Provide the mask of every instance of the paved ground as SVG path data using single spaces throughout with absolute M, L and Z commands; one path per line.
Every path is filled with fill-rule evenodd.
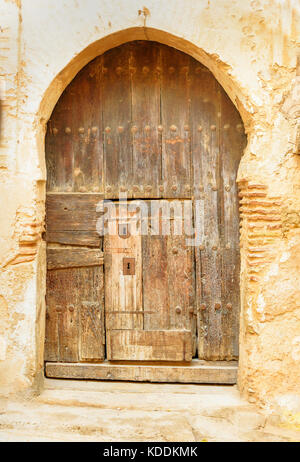
M 300 441 L 300 433 L 271 425 L 263 414 L 240 398 L 235 386 L 217 386 L 107 382 L 88 382 L 47 379 L 44 392 L 37 398 L 27 401 L 0 401 L 0 441 L 103 441 L 107 442 L 120 441 L 146 441 L 173 442 L 184 441 L 188 442 L 201 441 Z

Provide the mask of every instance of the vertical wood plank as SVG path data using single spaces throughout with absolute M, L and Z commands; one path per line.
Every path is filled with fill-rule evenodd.
M 161 103 L 163 134 L 162 145 L 162 172 L 164 187 L 164 197 L 189 197 L 190 193 L 189 189 L 190 185 L 191 164 L 190 153 L 190 129 L 189 125 L 190 115 L 190 82 L 189 78 L 190 66 L 190 61 L 188 56 L 180 52 L 174 53 L 174 49 L 163 46 L 161 48 L 162 58 Z
M 75 144 L 74 155 L 74 190 L 84 192 L 103 192 L 104 183 L 103 174 L 103 147 L 102 134 L 103 130 L 102 119 L 102 110 L 101 103 L 102 99 L 101 88 L 101 69 L 102 57 L 100 56 L 91 62 L 77 75 L 71 88 L 73 96 L 72 106 L 73 120 L 73 135 Z
M 84 268 L 84 278 L 80 277 L 78 284 L 82 300 L 80 303 L 80 361 L 96 361 L 104 359 L 105 349 L 104 316 L 104 291 L 103 266 Z
M 218 307 L 221 301 L 220 242 L 220 211 L 219 207 L 220 185 L 219 170 L 220 166 L 219 151 L 219 89 L 216 81 L 206 68 L 193 61 L 192 83 L 193 91 L 191 97 L 191 115 L 193 123 L 193 137 L 196 141 L 193 147 L 194 183 L 195 199 L 201 201 L 200 206 L 203 206 L 202 212 L 204 236 L 196 250 L 197 293 L 198 297 L 198 352 L 199 358 L 217 360 L 220 356 L 220 345 L 222 341 L 221 320 L 221 311 Z M 201 175 L 199 179 L 197 174 Z
M 51 271 L 47 271 L 46 282 L 47 286 L 46 301 L 46 312 L 45 335 L 45 346 L 44 357 L 45 361 L 59 361 L 59 351 L 58 328 L 58 313 L 56 310 L 57 306 L 55 296 L 54 296 L 56 289 L 56 282 L 55 273 Z
M 142 191 L 143 197 L 160 197 L 159 186 L 161 182 L 161 175 L 160 110 L 160 48 L 157 43 L 150 46 L 146 41 L 141 43 L 132 45 L 130 49 L 130 61 L 132 93 L 132 122 L 133 158 L 133 197 L 140 197 Z
M 51 286 L 52 290 L 48 287 L 48 291 L 47 300 L 50 317 L 56 312 L 56 316 L 58 333 L 57 339 L 58 343 L 58 360 L 72 362 L 77 362 L 79 358 L 78 353 L 79 334 L 78 325 L 78 307 L 77 303 L 78 293 L 76 289 L 76 278 L 78 271 L 77 267 L 76 269 L 67 269 L 48 271 L 48 276 L 52 282 Z
M 185 329 L 192 332 L 195 354 L 196 342 L 195 291 L 194 268 L 194 247 L 187 247 L 185 240 L 183 216 L 183 202 L 178 202 L 174 209 L 170 208 L 171 216 L 163 216 L 164 212 L 159 215 L 153 211 L 152 219 L 160 222 L 159 232 L 162 233 L 162 220 L 169 226 L 170 235 L 153 235 L 143 236 L 143 298 L 145 314 L 144 318 L 145 322 L 144 326 L 145 330 L 179 329 Z M 182 229 L 182 234 L 175 234 Z
M 150 235 L 151 227 L 148 235 L 142 237 L 143 251 L 143 294 L 144 316 L 144 330 L 170 329 L 170 298 L 168 282 L 168 247 L 167 236 L 155 235 Z
M 131 125 L 132 116 L 131 113 L 131 80 L 129 67 L 130 53 L 130 49 L 128 45 L 124 45 L 121 54 L 119 48 L 112 49 L 110 52 L 103 55 L 102 78 L 102 93 L 104 97 L 102 102 L 104 134 L 105 173 L 106 191 L 106 198 L 118 197 L 119 192 L 126 192 L 130 198 L 133 165 L 132 152 Z
M 196 318 L 195 295 L 194 259 L 194 251 L 193 247 L 187 247 L 185 241 L 185 235 L 177 236 L 172 234 L 168 238 L 168 283 L 170 303 L 170 320 L 171 328 L 176 329 L 186 329 L 191 331 L 193 344 L 193 355 L 196 351 Z
M 236 109 L 225 92 L 221 88 L 220 148 L 221 161 L 221 175 L 222 185 L 221 189 L 222 195 L 222 229 L 224 230 L 222 250 L 222 330 L 223 334 L 222 353 L 222 359 L 232 360 L 238 358 L 238 343 L 240 300 L 239 280 L 240 270 L 239 225 L 239 213 L 238 190 L 236 181 L 236 177 L 241 155 L 246 144 L 246 138 L 244 134 L 242 122 Z
M 46 138 L 46 150 L 47 154 L 46 159 L 47 169 L 49 166 L 49 176 L 47 182 L 48 190 L 61 191 L 72 191 L 73 185 L 73 140 L 72 136 L 73 116 L 71 108 L 73 100 L 73 96 L 70 85 L 68 86 L 63 93 L 54 110 L 49 122 L 48 121 L 49 132 Z

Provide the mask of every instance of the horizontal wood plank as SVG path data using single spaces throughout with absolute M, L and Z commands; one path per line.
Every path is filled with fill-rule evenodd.
M 188 362 L 192 360 L 192 335 L 190 331 L 184 330 L 154 330 L 150 331 L 138 330 L 123 330 L 107 330 L 107 358 L 110 360 L 128 360 L 151 361 L 186 361 Z
M 188 383 L 217 384 L 236 384 L 237 380 L 238 363 L 236 361 L 224 362 L 219 361 L 213 362 L 197 360 L 193 360 L 188 366 L 180 365 L 170 365 L 158 364 L 154 365 L 140 364 L 118 364 L 105 361 L 101 363 L 95 364 L 65 363 L 51 362 L 46 362 L 46 377 L 53 378 L 78 379 L 89 380 L 112 380 L 145 382 Z
M 97 204 L 102 201 L 104 195 L 98 194 L 62 193 L 48 193 L 46 200 L 46 241 L 53 243 L 100 247 L 101 237 L 97 232 L 97 221 L 100 216 L 100 212 L 97 212 Z
M 76 267 L 81 267 L 96 266 L 103 265 L 103 252 L 97 249 L 66 248 L 47 248 L 47 266 L 48 270 Z

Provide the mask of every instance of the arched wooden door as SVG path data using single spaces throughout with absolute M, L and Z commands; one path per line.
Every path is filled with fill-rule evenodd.
M 239 224 L 236 173 L 245 142 L 245 135 L 239 114 L 210 71 L 191 57 L 170 47 L 153 42 L 136 41 L 117 47 L 98 57 L 82 69 L 66 89 L 57 104 L 49 121 L 46 138 L 47 181 L 47 310 L 45 354 L 47 376 L 88 378 L 199 382 L 235 382 L 236 368 L 230 362 L 238 359 L 239 291 Z M 99 236 L 95 225 L 101 214 L 99 203 L 106 200 L 115 205 L 116 235 Z M 137 200 L 148 207 L 147 233 L 131 233 L 130 226 L 138 222 L 141 231 L 141 217 L 133 207 Z M 191 210 L 188 221 L 196 230 L 196 235 L 188 237 L 184 222 L 185 206 Z M 171 225 L 169 233 L 153 232 L 155 220 Z M 154 216 L 155 205 L 168 212 Z M 196 238 L 196 245 L 190 245 L 190 237 Z M 126 196 L 126 201 L 118 202 L 120 195 Z M 174 230 L 183 225 L 183 234 Z

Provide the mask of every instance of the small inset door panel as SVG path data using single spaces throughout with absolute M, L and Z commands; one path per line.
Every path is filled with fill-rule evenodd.
M 166 235 L 161 234 L 162 215 L 158 214 L 158 235 L 151 235 L 151 228 L 156 218 L 150 214 L 150 202 L 147 202 L 149 212 L 147 217 L 141 217 L 139 207 L 134 211 L 129 202 L 115 205 L 115 227 L 110 231 L 126 228 L 126 238 L 118 232 L 106 235 L 104 239 L 105 271 L 105 307 L 107 350 L 107 359 L 113 360 L 156 361 L 191 361 L 196 349 L 196 335 L 194 259 L 193 248 L 186 245 L 184 234 L 175 235 L 176 225 L 183 220 L 182 215 L 164 217 L 170 227 Z M 147 221 L 149 229 L 140 226 L 141 221 Z M 109 218 L 109 222 L 113 223 L 113 218 Z M 142 229 L 147 233 L 142 236 Z

